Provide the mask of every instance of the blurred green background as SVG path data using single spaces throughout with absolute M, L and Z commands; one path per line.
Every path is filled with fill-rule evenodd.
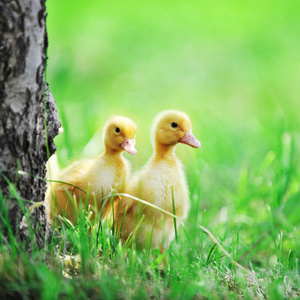
M 226 240 L 235 229 L 239 228 L 241 249 L 239 258 L 243 260 L 248 255 L 271 262 L 277 256 L 276 245 L 278 234 L 283 231 L 283 254 L 285 258 L 290 248 L 294 257 L 299 248 L 300 135 L 299 131 L 300 59 L 299 18 L 300 1 L 236 1 L 195 1 L 135 1 L 98 1 L 47 0 L 49 41 L 47 77 L 65 131 L 56 138 L 57 154 L 62 168 L 74 159 L 102 152 L 102 144 L 98 132 L 111 115 L 119 114 L 131 117 L 138 125 L 136 136 L 138 156 L 124 155 L 130 160 L 134 170 L 139 169 L 147 160 L 153 151 L 149 137 L 152 120 L 157 113 L 165 109 L 183 110 L 190 115 L 193 125 L 193 133 L 203 143 L 199 151 L 180 144 L 176 152 L 185 165 L 193 204 L 189 218 L 191 222 L 206 225 L 222 240 Z

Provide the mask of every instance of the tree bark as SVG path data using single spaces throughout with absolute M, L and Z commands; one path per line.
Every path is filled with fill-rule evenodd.
M 49 156 L 57 150 L 52 140 L 58 133 L 60 125 L 55 102 L 44 79 L 48 41 L 46 27 L 46 13 L 45 0 L 0 0 L 0 129 L 0 187 L 8 213 L 10 224 L 15 235 L 21 240 L 28 236 L 28 229 L 22 221 L 23 214 L 15 195 L 11 194 L 8 182 L 12 183 L 16 188 L 18 194 L 27 209 L 31 204 L 28 200 L 35 202 L 43 201 L 47 183 L 40 179 L 45 177 L 45 165 Z M 36 234 L 36 241 L 40 247 L 44 247 L 44 235 L 47 229 L 46 216 L 43 205 L 33 211 L 31 216 L 33 220 L 32 224 Z M 47 121 L 47 132 L 48 144 L 46 140 L 44 116 L 45 112 Z M 31 174 L 30 176 L 22 174 L 19 170 Z M 47 156 L 47 145 L 49 151 Z

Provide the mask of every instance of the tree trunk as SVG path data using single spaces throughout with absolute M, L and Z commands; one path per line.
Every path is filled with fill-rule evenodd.
M 52 139 L 57 135 L 60 125 L 55 102 L 44 80 L 44 75 L 47 57 L 46 53 L 48 44 L 46 26 L 46 13 L 45 0 L 0 0 L 0 130 L 0 189 L 4 198 L 4 204 L 7 210 L 10 223 L 14 234 L 21 240 L 28 236 L 28 229 L 24 222 L 22 210 L 16 198 L 19 197 L 26 208 L 33 204 L 28 201 L 37 202 L 43 201 L 47 183 L 40 179 L 45 177 L 45 165 L 49 156 L 55 152 L 56 148 Z M 44 236 L 47 229 L 46 217 L 44 207 L 42 205 L 31 214 L 32 225 L 36 234 L 36 241 L 40 247 L 44 247 Z M 14 195 L 10 190 L 8 182 L 12 183 L 16 188 L 18 196 Z M 48 142 L 46 142 L 44 115 L 46 111 Z M 18 170 L 31 174 L 26 175 Z M 47 146 L 49 151 L 47 156 Z

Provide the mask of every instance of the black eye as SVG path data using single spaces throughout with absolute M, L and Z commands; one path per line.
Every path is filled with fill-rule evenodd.
M 115 130 L 116 133 L 119 133 L 120 132 L 120 128 L 118 126 Z
M 172 128 L 177 128 L 178 126 L 178 124 L 174 122 L 171 124 Z

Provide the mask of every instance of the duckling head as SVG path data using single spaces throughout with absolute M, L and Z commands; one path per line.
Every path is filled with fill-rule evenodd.
M 200 148 L 201 144 L 194 136 L 192 133 L 192 127 L 190 119 L 187 114 L 183 112 L 174 110 L 167 110 L 159 113 L 154 122 L 153 133 L 154 141 L 156 148 L 156 150 L 164 148 L 174 148 L 172 147 L 179 143 L 183 143 L 195 148 Z
M 134 122 L 130 119 L 122 116 L 115 116 L 108 120 L 104 129 L 104 139 L 105 149 L 106 153 L 111 152 L 121 152 L 124 150 L 129 153 L 135 155 L 137 151 L 134 146 L 135 146 L 135 136 L 136 126 Z

